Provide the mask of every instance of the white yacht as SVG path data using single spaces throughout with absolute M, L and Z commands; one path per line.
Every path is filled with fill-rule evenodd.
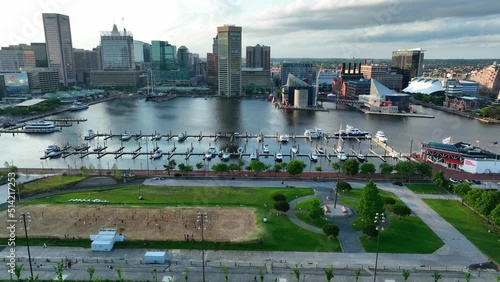
M 205 152 L 204 158 L 207 160 L 211 160 L 212 156 L 212 153 L 208 152 L 206 154 Z
M 217 156 L 217 148 L 213 146 L 209 146 L 208 150 L 207 152 L 211 154 L 211 157 L 213 157 Z
M 339 148 L 337 153 L 337 157 L 340 161 L 344 161 L 348 159 L 348 157 L 345 153 L 342 148 Z
M 311 161 L 316 162 L 318 161 L 318 155 L 315 153 L 311 153 L 310 156 Z
M 60 129 L 55 126 L 54 123 L 46 121 L 35 121 L 26 123 L 24 128 L 27 132 L 32 133 L 51 133 L 55 131 L 59 131 Z
M 258 135 L 257 138 L 257 143 L 259 143 L 263 141 L 264 139 L 262 135 Z
M 265 144 L 263 148 L 263 153 L 265 154 L 269 154 L 270 150 L 269 149 L 269 145 Z
M 224 152 L 221 158 L 222 158 L 223 161 L 228 161 L 230 159 L 231 155 L 230 153 L 226 152 Z
M 279 136 L 279 140 L 277 141 L 285 143 L 289 141 L 289 135 L 287 134 L 283 135 L 281 135 Z
M 53 158 L 57 158 L 61 156 L 62 155 L 62 151 L 60 150 L 56 150 L 58 151 L 52 151 L 46 155 L 48 156 L 46 157 Z
M 306 129 L 304 133 L 305 136 L 308 137 L 313 138 L 317 138 L 328 137 L 329 133 L 323 132 L 321 128 L 317 128 L 317 127 L 313 129 Z
M 257 156 L 253 151 L 250 155 L 250 160 L 256 160 L 257 158 Z
M 54 151 L 59 151 L 61 150 L 59 146 L 57 145 L 50 145 L 45 149 L 45 153 L 48 154 Z
M 159 149 L 155 151 L 151 158 L 152 159 L 154 160 L 157 159 L 161 158 L 163 154 L 162 150 Z
M 87 131 L 84 136 L 84 140 L 90 140 L 96 137 L 97 135 L 94 131 L 90 129 L 90 130 Z
M 283 158 L 282 154 L 280 153 L 276 153 L 275 157 L 275 161 L 278 162 L 282 162 Z
M 156 133 L 151 139 L 151 141 L 157 141 L 161 140 L 162 136 L 160 133 Z
M 84 104 L 80 102 L 77 101 L 73 103 L 70 108 L 71 111 L 77 111 L 87 109 L 90 107 L 86 104 Z
M 381 142 L 386 143 L 387 141 L 388 140 L 383 131 L 377 131 L 377 132 L 375 136 L 376 139 Z
M 319 146 L 321 147 L 317 148 L 317 153 L 321 155 L 325 154 L 325 150 L 323 146 Z
M 362 152 L 361 150 L 357 155 L 357 157 L 356 155 L 358 161 L 361 163 L 366 161 L 366 157 Z
M 122 135 L 120 139 L 120 140 L 125 141 L 129 141 L 132 137 L 132 135 L 126 131 L 124 132 L 126 133 L 122 134 Z
M 293 154 L 297 154 L 298 152 L 298 146 L 294 144 L 291 149 L 291 150 Z
M 342 138 L 369 138 L 369 132 L 359 130 L 359 129 L 349 125 L 346 125 L 346 129 L 341 129 L 337 132 L 334 133 L 334 137 L 337 138 L 341 137 Z
M 179 133 L 177 137 L 178 137 L 178 141 L 180 142 L 185 140 L 185 138 L 186 138 L 184 133 Z

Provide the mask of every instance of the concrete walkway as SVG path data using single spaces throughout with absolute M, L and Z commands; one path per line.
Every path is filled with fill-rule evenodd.
M 298 218 L 295 214 L 294 208 L 297 203 L 305 200 L 317 197 L 316 195 L 309 195 L 311 196 L 306 196 L 293 200 L 288 204 L 290 204 L 290 208 L 286 213 L 286 214 L 291 221 L 297 225 L 307 230 L 320 234 L 324 234 L 323 230 L 322 229 L 308 224 Z

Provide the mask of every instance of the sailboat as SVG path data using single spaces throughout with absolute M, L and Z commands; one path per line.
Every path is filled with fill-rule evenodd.
M 344 161 L 348 159 L 348 158 L 344 151 L 342 146 L 342 142 L 341 138 L 339 138 L 337 148 L 337 157 L 339 160 L 340 161 Z M 341 124 L 339 131 L 341 130 L 342 126 Z

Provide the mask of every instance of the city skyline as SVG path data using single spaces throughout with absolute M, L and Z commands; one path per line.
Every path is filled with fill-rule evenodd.
M 220 0 L 212 1 L 192 0 L 186 1 L 174 0 L 162 9 L 150 9 L 156 2 L 144 1 L 139 4 L 125 1 L 101 1 L 91 0 L 84 3 L 64 0 L 52 0 L 42 1 L 28 0 L 21 4 L 15 3 L 9 6 L 10 11 L 3 18 L 1 23 L 10 25 L 0 33 L 0 47 L 22 43 L 44 42 L 42 13 L 61 13 L 70 17 L 74 48 L 90 49 L 99 45 L 100 30 L 108 30 L 115 22 L 121 31 L 124 27 L 134 33 L 134 39 L 149 43 L 153 40 L 164 40 L 178 46 L 185 45 L 190 51 L 204 56 L 211 51 L 212 38 L 217 34 L 217 26 L 232 24 L 243 27 L 243 46 L 265 45 L 272 47 L 274 58 L 390 58 L 392 50 L 422 47 L 426 52 L 426 58 L 497 58 L 500 45 L 500 1 L 484 0 L 479 3 L 459 0 L 453 5 L 427 0 L 399 1 L 383 0 L 337 1 L 323 0 L 319 1 L 301 0 L 294 1 L 276 0 L 271 3 L 262 1 Z

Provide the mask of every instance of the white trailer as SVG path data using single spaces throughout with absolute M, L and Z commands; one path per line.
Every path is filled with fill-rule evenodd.
M 144 263 L 147 264 L 165 264 L 168 259 L 167 260 L 167 256 L 166 252 L 154 251 L 156 252 L 150 251 L 149 251 L 145 253 L 144 258 Z

